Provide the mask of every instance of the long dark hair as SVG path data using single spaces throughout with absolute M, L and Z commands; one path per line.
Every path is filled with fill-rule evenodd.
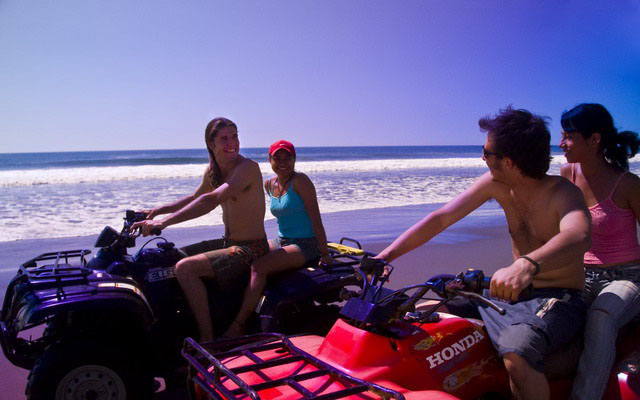
M 629 167 L 628 159 L 636 155 L 640 146 L 640 140 L 637 133 L 629 131 L 618 132 L 614 125 L 612 116 L 605 107 L 600 104 L 594 103 L 583 103 L 562 114 L 561 121 L 561 126 L 565 132 L 577 132 L 587 139 L 591 137 L 595 132 L 601 134 L 600 145 L 600 150 L 606 161 L 615 168 L 628 171 Z
M 214 139 L 220 130 L 227 127 L 231 127 L 237 132 L 238 131 L 237 126 L 234 122 L 226 118 L 218 117 L 209 122 L 205 130 L 205 143 L 209 156 L 209 178 L 212 185 L 215 188 L 219 187 L 223 182 L 222 172 L 209 145 Z

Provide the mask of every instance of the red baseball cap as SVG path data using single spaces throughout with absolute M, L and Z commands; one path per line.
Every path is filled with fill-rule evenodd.
M 278 150 L 283 149 L 295 157 L 296 156 L 295 149 L 293 144 L 285 140 L 279 140 L 272 144 L 269 149 L 269 156 L 273 156 Z

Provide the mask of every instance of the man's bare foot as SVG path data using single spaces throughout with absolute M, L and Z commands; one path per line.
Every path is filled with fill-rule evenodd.
M 228 337 L 226 338 L 241 336 L 245 334 L 245 329 L 244 324 L 243 324 L 236 320 L 234 320 L 231 324 L 227 330 L 223 335 L 223 337 Z

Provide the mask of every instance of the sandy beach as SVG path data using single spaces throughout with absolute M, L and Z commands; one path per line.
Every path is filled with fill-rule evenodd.
M 494 212 L 491 216 L 473 215 L 453 226 L 431 242 L 400 258 L 393 263 L 396 269 L 391 278 L 391 287 L 398 287 L 421 282 L 438 273 L 456 273 L 471 267 L 482 269 L 488 274 L 503 266 L 508 265 L 512 258 L 508 232 L 502 216 L 497 217 Z M 424 205 L 352 211 L 322 214 L 329 241 L 338 241 L 342 236 L 358 239 L 366 250 L 378 252 L 408 227 L 434 209 L 437 205 Z M 84 248 L 91 249 L 96 236 L 86 236 L 73 238 L 43 239 L 0 242 L 0 251 L 3 255 L 0 271 L 0 289 L 4 295 L 7 283 L 15 273 L 17 265 L 41 253 L 59 250 Z M 0 358 L 0 368 L 4 373 L 0 375 L 0 399 L 25 399 L 24 390 L 28 372 L 11 365 L 2 354 Z M 221 236 L 223 232 L 222 226 L 187 228 L 172 227 L 164 232 L 163 236 L 180 246 L 208 238 Z M 156 394 L 155 399 L 177 399 L 186 398 L 186 393 L 173 393 L 161 392 Z M 269 220 L 265 222 L 268 237 L 276 235 L 275 220 Z M 138 246 L 144 244 L 145 240 L 138 240 Z

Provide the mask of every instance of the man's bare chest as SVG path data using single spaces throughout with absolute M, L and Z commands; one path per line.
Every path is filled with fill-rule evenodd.
M 264 196 L 253 187 L 256 185 L 251 185 L 247 187 L 231 196 L 221 203 L 222 208 L 229 213 L 242 213 L 255 208 L 257 204 L 264 203 Z
M 541 198 L 524 202 L 510 198 L 502 205 L 505 213 L 510 234 L 514 242 L 520 250 L 527 251 L 536 248 L 545 243 L 552 237 L 558 233 L 558 223 L 557 216 L 550 207 L 546 199 Z

